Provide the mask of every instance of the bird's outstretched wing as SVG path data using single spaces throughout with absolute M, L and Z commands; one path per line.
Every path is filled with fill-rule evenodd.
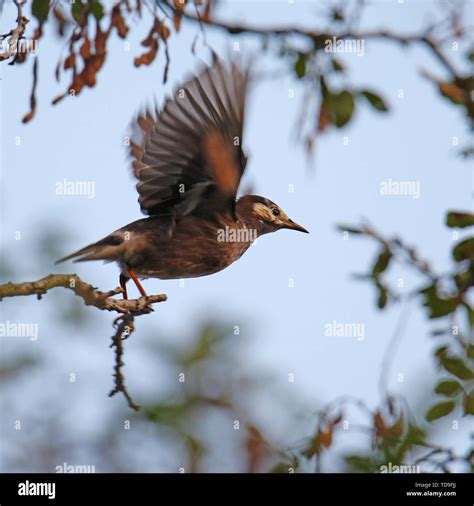
M 245 98 L 248 79 L 248 67 L 244 70 L 232 61 L 228 66 L 215 56 L 213 63 L 176 90 L 175 95 L 167 100 L 162 111 L 146 111 L 136 119 L 138 138 L 132 135 L 131 150 L 133 171 L 138 180 L 137 188 L 142 212 L 148 215 L 172 214 L 177 218 L 191 214 L 211 214 L 218 210 L 233 213 L 237 190 L 246 164 L 246 158 L 242 148 Z

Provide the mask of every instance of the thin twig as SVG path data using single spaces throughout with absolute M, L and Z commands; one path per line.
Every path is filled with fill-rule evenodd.
M 34 116 L 36 111 L 36 91 L 38 79 L 38 56 L 34 59 L 33 68 L 33 81 L 31 93 L 30 98 L 30 111 L 22 118 L 22 122 L 25 123 L 29 122 Z
M 163 38 L 162 40 L 163 40 L 165 47 L 165 66 L 163 74 L 163 84 L 166 84 L 168 79 L 168 75 L 170 62 L 170 58 L 169 53 L 168 44 L 167 40 Z
M 396 325 L 393 334 L 390 339 L 389 343 L 385 350 L 380 371 L 379 384 L 379 390 L 382 397 L 385 398 L 388 396 L 388 379 L 391 366 L 396 353 L 396 349 L 400 344 L 404 329 L 407 324 L 410 305 L 410 301 L 405 301 L 405 305 L 401 311 Z
M 136 411 L 138 411 L 141 407 L 134 402 L 129 393 L 125 384 L 125 378 L 122 369 L 124 365 L 123 358 L 124 352 L 123 341 L 129 337 L 134 330 L 134 319 L 133 315 L 124 315 L 118 325 L 116 333 L 112 338 L 112 343 L 110 347 L 115 347 L 115 356 L 114 377 L 115 385 L 109 394 L 109 398 L 120 392 L 124 395 L 130 408 Z
M 403 260 L 410 266 L 414 268 L 434 282 L 438 280 L 439 276 L 435 275 L 432 270 L 428 261 L 420 258 L 417 252 L 414 248 L 407 245 L 398 238 L 388 239 L 384 238 L 382 235 L 369 225 L 364 225 L 361 229 L 363 234 L 372 238 L 391 251 L 397 249 L 404 254 Z

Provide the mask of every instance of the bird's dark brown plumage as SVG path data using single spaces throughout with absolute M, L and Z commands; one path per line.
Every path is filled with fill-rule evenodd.
M 137 187 L 141 211 L 150 216 L 125 226 L 106 237 L 60 260 L 76 259 L 75 261 L 98 260 L 117 261 L 122 269 L 121 283 L 124 288 L 126 280 L 132 277 L 143 294 L 143 289 L 135 276 L 167 279 L 196 277 L 211 274 L 222 270 L 240 257 L 258 236 L 284 228 L 307 232 L 304 228 L 290 220 L 278 206 L 266 198 L 249 194 L 236 200 L 239 185 L 247 160 L 242 145 L 246 90 L 248 82 L 248 68 L 243 69 L 233 62 L 227 67 L 216 56 L 212 65 L 177 89 L 173 97 L 168 99 L 161 111 L 146 111 L 137 118 L 131 142 L 131 149 L 133 173 L 138 180 Z

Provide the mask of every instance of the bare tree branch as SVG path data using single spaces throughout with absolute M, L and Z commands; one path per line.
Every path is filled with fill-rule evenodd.
M 22 122 L 25 123 L 29 122 L 34 116 L 36 111 L 36 91 L 38 80 L 38 57 L 36 57 L 33 64 L 33 79 L 32 88 L 30 96 L 30 111 L 22 118 Z
M 201 25 L 204 24 L 227 31 L 230 34 L 240 34 L 244 33 L 265 36 L 275 35 L 276 36 L 285 36 L 294 35 L 309 39 L 314 43 L 319 43 L 334 37 L 338 39 L 375 39 L 386 40 L 404 45 L 415 44 L 421 44 L 428 48 L 438 60 L 453 77 L 458 77 L 458 73 L 441 49 L 436 41 L 427 34 L 431 31 L 427 29 L 424 34 L 402 34 L 387 30 L 379 30 L 362 32 L 348 31 L 340 33 L 326 33 L 322 31 L 315 31 L 289 26 L 265 27 L 255 26 L 244 24 L 237 24 L 203 17 L 198 14 L 194 14 L 183 10 L 179 12 L 185 18 L 197 22 Z M 163 0 L 168 7 L 176 12 L 176 8 L 167 0 Z
M 120 392 L 122 392 L 126 399 L 130 408 L 136 411 L 138 411 L 141 407 L 134 402 L 129 393 L 125 384 L 125 379 L 121 368 L 124 366 L 123 357 L 124 354 L 123 341 L 129 337 L 134 330 L 134 317 L 131 315 L 127 315 L 121 317 L 121 321 L 118 325 L 116 333 L 112 338 L 112 342 L 111 347 L 115 347 L 115 356 L 114 377 L 115 385 L 109 394 L 109 398 Z
M 381 234 L 368 224 L 364 224 L 361 228 L 361 232 L 365 235 L 372 238 L 386 248 L 400 253 L 400 259 L 426 277 L 432 281 L 435 281 L 440 277 L 434 273 L 428 261 L 422 259 L 414 248 L 407 245 L 401 239 L 397 237 L 391 239 L 387 239 Z
M 51 274 L 37 281 L 32 282 L 14 283 L 8 283 L 0 286 L 0 300 L 6 297 L 11 297 L 33 295 L 37 295 L 39 299 L 52 288 L 61 287 L 69 289 L 84 300 L 85 305 L 94 306 L 101 310 L 114 311 L 123 314 L 139 315 L 148 313 L 153 311 L 152 304 L 168 300 L 165 294 L 156 295 L 152 295 L 136 299 L 124 300 L 115 299 L 113 296 L 122 293 L 122 288 L 117 288 L 107 292 L 101 292 L 91 285 L 83 281 L 76 274 Z
M 12 57 L 17 54 L 18 50 L 18 44 L 19 40 L 23 37 L 26 27 L 26 26 L 29 21 L 26 17 L 23 16 L 23 6 L 26 2 L 26 0 L 14 0 L 14 4 L 16 5 L 17 9 L 17 27 L 13 29 L 5 35 L 1 35 L 0 39 L 4 39 L 9 37 L 8 46 L 10 47 L 6 51 L 0 54 L 0 61 L 6 60 Z
M 124 353 L 123 342 L 134 331 L 134 316 L 153 312 L 152 304 L 168 300 L 165 294 L 145 296 L 138 299 L 126 300 L 115 299 L 113 296 L 123 292 L 122 287 L 106 292 L 102 292 L 82 280 L 76 274 L 51 274 L 37 281 L 18 283 L 9 283 L 0 285 L 0 301 L 6 297 L 36 295 L 39 299 L 50 290 L 57 287 L 67 288 L 83 299 L 85 305 L 96 307 L 101 310 L 114 311 L 123 314 L 114 321 L 117 325 L 117 330 L 112 338 L 111 347 L 115 347 L 114 387 L 109 394 L 110 397 L 122 391 L 130 408 L 138 411 L 139 407 L 133 400 L 127 390 L 122 369 L 124 365 L 123 358 Z

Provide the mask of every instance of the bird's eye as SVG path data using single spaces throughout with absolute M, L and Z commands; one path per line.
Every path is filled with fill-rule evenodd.
M 272 211 L 273 216 L 277 216 L 276 217 L 280 215 L 280 210 L 276 208 L 273 208 Z

